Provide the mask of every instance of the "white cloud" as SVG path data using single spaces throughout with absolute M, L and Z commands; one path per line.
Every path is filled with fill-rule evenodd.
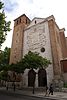
M 7 2 L 5 1 L 9 2 L 10 1 L 10 2 L 13 6 L 12 8 L 8 2 L 8 7 L 7 7 L 10 11 L 11 12 L 6 11 L 6 15 L 8 20 L 11 20 L 12 24 L 11 25 L 12 30 L 13 28 L 13 20 L 19 16 L 25 13 L 30 19 L 33 19 L 35 17 L 43 17 L 43 18 L 47 17 L 51 15 L 54 15 L 57 23 L 60 28 L 66 27 L 64 28 L 66 29 L 65 33 L 66 37 L 67 35 L 66 31 L 67 32 L 67 16 L 66 12 L 67 6 L 67 1 L 66 0 L 2 0 L 3 2 Z M 8 33 L 6 42 L 4 44 L 10 47 L 11 45 L 12 35 L 13 31 L 12 33 L 13 29 L 10 33 Z M 11 42 L 8 42 L 9 41 Z

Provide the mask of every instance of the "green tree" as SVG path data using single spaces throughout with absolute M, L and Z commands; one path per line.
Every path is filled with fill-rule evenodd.
M 45 57 L 44 59 L 43 57 L 39 55 L 40 54 L 36 52 L 34 53 L 30 51 L 29 50 L 28 54 L 25 55 L 23 59 L 22 57 L 22 60 L 24 67 L 29 69 L 32 68 L 36 69 L 39 68 L 45 68 L 50 64 L 51 64 L 50 60 L 49 60 Z
M 0 71 L 3 70 L 7 70 L 7 68 L 9 64 L 10 51 L 10 48 L 6 47 L 5 47 L 4 51 L 1 51 L 0 54 Z
M 51 64 L 50 60 L 46 60 L 48 59 L 41 57 L 43 56 L 38 55 L 40 54 L 35 52 L 36 53 L 34 53 L 30 51 L 29 50 L 28 54 L 25 55 L 24 58 L 21 59 L 21 61 L 16 63 L 17 64 L 12 64 L 9 66 L 9 70 L 15 71 L 15 72 L 19 73 L 23 73 L 26 68 L 29 69 L 34 69 L 41 68 L 45 68 L 50 64 Z
M 6 39 L 7 31 L 10 31 L 10 23 L 12 22 L 8 21 L 7 23 L 6 18 L 3 8 L 4 8 L 4 2 L 3 4 L 0 0 L 0 50 L 1 48 L 2 43 L 6 40 L 4 39 Z
M 7 71 L 1 71 L 0 74 L 0 80 L 8 81 L 7 80 L 8 75 Z
M 24 65 L 23 61 L 19 61 L 21 62 L 17 62 L 16 64 L 12 64 L 8 66 L 8 70 L 13 71 L 17 73 L 24 73 L 25 68 Z

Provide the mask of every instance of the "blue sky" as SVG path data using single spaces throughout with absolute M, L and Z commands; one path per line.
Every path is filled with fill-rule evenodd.
M 6 12 L 10 13 L 11 12 L 15 9 L 14 8 L 18 6 L 18 3 L 16 2 L 11 2 L 11 0 L 2 0 L 4 1 L 5 11 Z
M 4 8 L 7 18 L 6 20 L 10 20 L 11 22 L 11 30 L 12 28 L 11 32 L 8 32 L 6 40 L 2 47 L 3 50 L 5 46 L 11 47 L 12 40 L 13 26 L 13 20 L 21 15 L 25 13 L 31 20 L 35 17 L 41 17 L 45 18 L 51 15 L 54 15 L 57 25 L 58 23 L 59 28 L 63 28 L 64 26 L 65 30 L 65 35 L 67 38 L 67 16 L 66 12 L 67 6 L 67 0 L 0 0 L 4 2 Z

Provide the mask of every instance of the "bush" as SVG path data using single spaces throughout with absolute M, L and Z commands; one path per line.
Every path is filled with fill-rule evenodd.
M 64 88 L 67 88 L 67 83 L 64 83 Z

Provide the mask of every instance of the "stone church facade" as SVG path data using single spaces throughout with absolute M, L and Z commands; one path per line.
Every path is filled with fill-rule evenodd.
M 46 85 L 46 84 L 48 85 L 54 80 L 63 80 L 63 69 L 61 63 L 61 61 L 67 58 L 67 48 L 66 39 L 64 33 L 65 29 L 64 28 L 60 29 L 56 23 L 55 20 L 54 16 L 52 15 L 46 18 L 39 18 L 35 17 L 32 21 L 24 14 L 23 15 L 14 20 L 14 26 L 13 35 L 11 51 L 10 58 L 10 65 L 11 63 L 15 63 L 19 61 L 20 61 L 23 56 L 29 52 L 27 51 L 37 52 L 43 57 L 45 57 L 51 61 L 53 63 L 50 65 L 45 69 L 38 69 L 33 71 L 28 69 L 26 69 L 23 75 L 23 86 L 29 87 L 27 86 L 32 86 L 32 82 L 29 82 L 32 80 L 35 73 L 36 71 L 36 75 L 35 86 L 38 87 L 42 87 Z

